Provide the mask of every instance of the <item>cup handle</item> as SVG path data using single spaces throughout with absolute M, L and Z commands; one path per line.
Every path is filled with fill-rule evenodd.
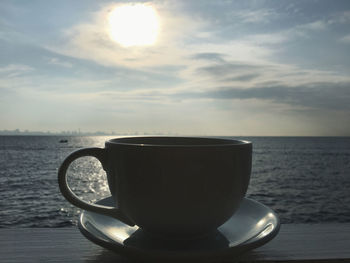
M 106 167 L 106 154 L 105 149 L 95 147 L 91 148 L 84 148 L 76 151 L 67 156 L 61 165 L 58 171 L 58 182 L 60 190 L 63 196 L 72 204 L 80 208 L 85 210 L 102 214 L 115 218 L 131 226 L 135 225 L 132 221 L 121 212 L 119 208 L 105 206 L 96 204 L 90 204 L 82 200 L 77 196 L 73 192 L 69 186 L 67 180 L 67 175 L 66 173 L 68 168 L 73 161 L 81 157 L 88 156 L 94 157 L 98 159 L 102 165 L 102 167 Z

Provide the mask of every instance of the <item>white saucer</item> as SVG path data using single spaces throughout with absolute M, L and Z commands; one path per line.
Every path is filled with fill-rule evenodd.
M 243 252 L 260 246 L 271 240 L 278 233 L 280 225 L 278 217 L 273 210 L 256 201 L 245 198 L 242 203 L 238 211 L 212 235 L 201 239 L 193 240 L 160 240 L 149 236 L 136 226 L 131 227 L 111 217 L 87 211 L 83 211 L 80 217 L 79 224 L 79 229 L 86 238 L 101 246 L 114 251 L 122 255 L 135 258 L 150 259 L 193 260 L 198 259 L 203 260 L 218 259 L 235 256 Z M 106 205 L 113 205 L 110 197 L 96 203 Z

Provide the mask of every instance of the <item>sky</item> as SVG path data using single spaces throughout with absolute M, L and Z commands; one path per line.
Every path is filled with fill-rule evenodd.
M 120 1 L 64 0 L 58 1 L 34 0 L 30 1 L 2 0 L 0 4 L 0 130 L 13 129 L 60 132 L 65 130 L 98 131 L 125 133 L 159 133 L 184 135 L 225 136 L 350 136 L 350 0 L 300 0 L 283 1 L 247 0 L 225 1 L 162 1 L 140 2 Z M 118 42 L 115 35 L 122 34 L 116 27 L 132 33 L 134 21 L 111 23 L 111 14 L 122 6 L 145 6 L 153 9 L 158 25 L 153 43 L 129 45 Z M 139 23 L 146 26 L 151 17 Z M 133 20 L 142 19 L 142 14 Z

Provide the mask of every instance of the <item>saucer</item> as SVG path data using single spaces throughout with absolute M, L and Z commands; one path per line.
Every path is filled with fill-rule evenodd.
M 169 240 L 157 239 L 144 233 L 144 231 L 136 226 L 131 227 L 114 218 L 88 211 L 82 211 L 78 225 L 80 230 L 85 237 L 95 243 L 101 246 L 114 251 L 121 255 L 137 258 L 148 259 L 197 260 L 223 259 L 227 257 L 236 256 L 246 251 L 260 246 L 266 243 L 276 236 L 279 230 L 280 225 L 279 218 L 273 210 L 252 199 L 244 198 L 239 208 L 231 218 L 214 233 L 201 239 L 191 240 Z M 112 198 L 108 197 L 96 203 L 108 206 L 112 206 Z

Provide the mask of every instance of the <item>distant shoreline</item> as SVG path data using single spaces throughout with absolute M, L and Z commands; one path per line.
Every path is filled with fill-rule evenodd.
M 99 131 L 91 132 L 86 132 L 78 130 L 74 131 L 63 131 L 59 132 L 47 131 L 33 131 L 16 129 L 14 130 L 0 130 L 0 136 L 63 136 L 67 137 L 88 136 L 172 136 L 195 137 L 286 137 L 307 137 L 311 138 L 315 137 L 334 137 L 345 138 L 350 137 L 350 135 L 222 135 L 218 134 L 214 135 L 200 134 L 184 134 L 168 132 L 161 132 L 157 131 L 151 132 L 124 132 L 126 133 L 112 131 L 110 132 Z
M 115 137 L 124 136 L 166 136 L 197 137 L 227 137 L 248 138 L 259 137 L 274 138 L 272 137 L 279 138 L 350 138 L 350 136 L 332 136 L 328 135 L 326 136 L 294 135 L 246 135 L 248 136 L 242 135 L 190 135 L 158 134 L 154 133 L 140 134 L 98 134 L 94 133 L 88 134 L 89 133 L 79 134 L 37 134 L 26 133 L 16 134 L 6 134 L 0 133 L 0 137 L 28 137 L 33 136 L 33 137 L 37 136 L 58 137 L 78 137 L 101 136 L 117 136 Z
M 166 133 L 162 133 L 156 132 L 152 133 L 146 132 L 141 133 L 137 132 L 122 133 L 118 132 L 107 132 L 99 131 L 91 132 L 71 131 L 53 132 L 49 131 L 45 132 L 39 131 L 28 131 L 26 130 L 22 131 L 18 129 L 14 130 L 0 130 L 0 136 L 127 136 L 148 135 L 166 135 L 173 136 L 177 134 Z

